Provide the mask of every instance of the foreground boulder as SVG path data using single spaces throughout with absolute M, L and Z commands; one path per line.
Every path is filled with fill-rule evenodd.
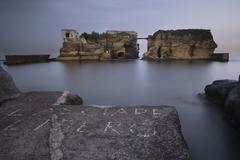
M 118 160 L 144 160 L 148 159 L 155 160 L 185 160 L 190 159 L 190 156 L 188 148 L 181 132 L 181 127 L 177 112 L 174 107 L 164 106 L 144 106 L 128 107 L 128 106 L 104 108 L 99 108 L 88 106 L 64 106 L 54 108 L 51 120 L 50 138 L 49 140 L 50 144 L 51 160 L 59 160 L 63 158 L 66 160 Z
M 208 96 L 219 100 L 223 102 L 224 103 L 228 97 L 229 94 L 233 88 L 237 87 L 239 83 L 237 82 L 239 81 L 233 80 L 217 80 L 215 81 L 211 84 L 206 86 L 205 88 L 205 92 Z
M 227 119 L 232 123 L 235 127 L 240 128 L 240 79 L 239 77 L 239 81 L 231 80 L 221 80 L 215 81 L 211 84 L 206 86 L 205 88 L 205 92 L 207 96 L 212 98 L 215 101 L 220 102 L 221 105 L 224 106 L 224 111 L 225 109 Z
M 15 85 L 15 84 L 11 76 L 0 66 L 0 103 L 5 100 L 10 99 L 14 97 L 20 93 L 20 92 Z
M 232 124 L 236 125 L 235 126 L 240 128 L 240 83 L 239 85 L 231 90 L 225 103 L 225 107 L 228 117 L 228 118 Z

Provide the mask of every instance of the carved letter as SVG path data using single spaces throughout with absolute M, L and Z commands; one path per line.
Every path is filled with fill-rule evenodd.
M 112 127 L 114 127 L 113 124 L 116 124 L 117 127 L 121 125 L 121 123 L 108 122 L 108 123 L 105 129 L 104 128 L 104 133 L 105 133 L 109 130 L 113 132 L 118 134 L 119 136 L 120 134 L 117 130 Z
M 86 127 L 86 122 L 84 122 L 77 130 L 77 132 L 84 132 L 83 128 L 85 127 L 86 129 L 87 125 Z
M 112 116 L 116 115 L 117 113 L 122 114 L 127 114 L 126 110 L 122 108 L 116 111 L 116 112 L 111 115 Z
M 19 109 L 15 110 L 15 111 L 8 114 L 9 117 L 14 116 L 24 116 L 22 114 L 18 114 L 16 113 L 22 110 L 20 109 Z
M 103 114 L 105 116 L 107 114 L 108 108 L 105 108 Z
M 134 128 L 136 126 L 135 122 L 134 124 L 130 124 L 130 125 L 129 129 L 131 133 L 135 133 L 134 132 L 133 126 Z
M 139 108 L 135 108 L 135 115 L 138 115 L 146 113 L 148 111 L 145 109 Z
M 159 109 L 153 109 L 153 115 L 154 117 L 161 116 L 161 110 Z

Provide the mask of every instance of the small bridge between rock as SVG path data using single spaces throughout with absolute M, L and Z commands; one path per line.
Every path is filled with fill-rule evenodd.
M 148 38 L 142 37 L 136 39 L 140 40 L 148 40 Z

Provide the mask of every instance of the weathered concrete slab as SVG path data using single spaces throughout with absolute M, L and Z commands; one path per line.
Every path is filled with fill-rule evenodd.
M 68 106 L 55 107 L 53 113 L 51 120 L 52 124 L 50 135 L 51 159 L 56 160 L 62 159 L 67 160 L 148 160 L 183 160 L 190 159 L 189 151 L 182 135 L 180 123 L 176 109 L 174 107 L 164 106 L 145 106 L 127 107 L 127 106 L 107 108 L 100 108 L 84 106 Z
M 0 67 L 0 132 L 0 160 L 24 160 L 33 159 L 35 160 L 50 159 L 49 154 L 49 125 L 51 114 L 52 107 L 57 107 L 61 104 L 70 104 L 74 105 L 78 104 L 82 104 L 82 98 L 77 95 L 74 95 L 67 91 L 61 92 L 35 92 L 21 93 L 16 87 L 10 75 Z
M 0 105 L 1 112 L 0 113 L 0 160 L 28 160 L 32 159 L 37 160 L 43 160 L 50 159 L 49 154 L 49 123 L 50 113 L 51 107 L 62 94 L 62 92 L 31 92 L 22 94 L 18 97 L 10 101 L 8 101 Z

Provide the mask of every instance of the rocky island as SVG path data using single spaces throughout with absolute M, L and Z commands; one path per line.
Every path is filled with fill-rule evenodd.
M 0 159 L 9 160 L 18 160 L 22 159 L 27 160 L 34 159 L 38 160 L 42 159 L 47 160 L 71 160 L 75 159 L 80 160 L 114 160 L 118 159 L 133 160 L 144 160 L 148 159 L 155 160 L 187 160 L 191 159 L 190 153 L 181 131 L 181 126 L 177 111 L 175 107 L 169 106 L 101 106 L 91 105 L 93 106 L 82 105 L 82 100 L 78 95 L 73 95 L 69 92 L 31 92 L 23 93 L 18 90 L 9 74 L 0 67 L 0 110 L 1 108 L 0 117 Z
M 138 58 L 139 48 L 137 42 L 137 33 L 133 31 L 108 31 L 101 33 L 93 32 L 89 34 L 84 32 L 81 36 L 76 30 L 68 29 L 62 29 L 62 47 L 60 50 L 60 54 L 56 60 L 63 60 L 61 61 L 68 60 L 103 60 L 126 59 L 134 59 Z
M 224 60 L 228 60 L 228 54 L 223 54 L 226 56 L 222 56 L 222 54 L 214 55 L 214 51 L 217 46 L 216 42 L 214 40 L 210 30 L 200 29 L 183 29 L 179 30 L 160 30 L 156 32 L 152 35 L 149 35 L 147 39 L 148 41 L 148 47 L 147 52 L 143 54 L 143 59 L 152 60 Z
M 214 53 L 215 48 L 217 47 L 210 30 L 202 29 L 190 29 L 168 30 L 160 30 L 151 35 L 146 38 L 138 38 L 137 32 L 133 31 L 121 31 L 111 30 L 101 33 L 96 32 L 79 34 L 76 30 L 70 29 L 61 29 L 62 45 L 59 56 L 56 58 L 49 58 L 49 54 L 37 55 L 5 55 L 7 61 L 3 62 L 7 65 L 11 65 L 31 63 L 46 62 L 55 61 L 53 60 L 66 61 L 72 60 L 83 61 L 92 60 L 99 61 L 114 60 L 135 59 L 139 58 L 139 45 L 137 42 L 138 39 L 146 39 L 148 44 L 147 52 L 143 55 L 142 59 L 149 60 L 204 60 L 225 61 L 229 61 L 229 53 Z

